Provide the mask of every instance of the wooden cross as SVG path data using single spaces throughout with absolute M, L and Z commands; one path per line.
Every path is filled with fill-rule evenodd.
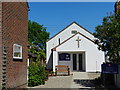
M 79 49 L 81 39 L 79 37 L 75 40 L 78 41 L 78 47 Z

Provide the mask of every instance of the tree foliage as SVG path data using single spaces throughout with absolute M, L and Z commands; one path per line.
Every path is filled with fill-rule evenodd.
M 29 20 L 28 25 L 28 38 L 29 44 L 30 46 L 29 51 L 36 55 L 37 55 L 37 60 L 45 60 L 46 56 L 45 58 L 46 54 L 45 56 L 46 48 L 46 42 L 49 38 L 49 34 L 50 33 L 46 32 L 46 28 L 44 27 L 42 26 L 44 25 L 39 25 L 38 23 L 34 22 L 33 22 Z
M 28 24 L 28 37 L 29 47 L 28 51 L 33 55 L 30 59 L 31 63 L 30 61 L 30 65 L 28 69 L 29 69 L 29 76 L 28 85 L 31 86 L 35 86 L 40 85 L 45 83 L 46 76 L 45 69 L 44 65 L 42 64 L 40 60 L 45 60 L 46 58 L 45 49 L 46 51 L 46 41 L 47 41 L 49 37 L 49 33 L 47 31 L 46 33 L 46 28 L 42 26 L 44 25 L 39 25 L 39 24 L 35 22 L 29 21 Z M 36 57 L 33 57 L 34 56 Z
M 99 39 L 97 39 L 96 38 L 95 43 L 98 44 L 99 48 L 98 46 L 98 49 L 103 51 L 106 52 L 106 56 L 108 56 L 110 61 L 113 62 L 120 62 L 120 12 L 119 12 L 117 13 L 116 13 L 112 15 L 105 17 L 103 19 L 102 25 L 98 25 L 96 28 L 96 32 L 94 34 L 95 37 Z

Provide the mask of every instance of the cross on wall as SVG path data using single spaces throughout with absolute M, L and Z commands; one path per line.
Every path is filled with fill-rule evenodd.
M 78 41 L 78 49 L 80 47 L 80 43 L 81 39 L 79 37 L 75 40 Z

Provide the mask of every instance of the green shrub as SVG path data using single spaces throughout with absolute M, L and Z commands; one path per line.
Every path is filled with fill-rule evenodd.
M 54 74 L 54 71 L 50 71 L 50 74 Z
M 33 86 L 42 85 L 40 84 L 45 84 L 46 75 L 44 66 L 39 62 L 33 62 L 31 63 L 30 64 L 30 65 L 28 69 L 29 69 L 29 75 L 28 86 L 32 87 Z

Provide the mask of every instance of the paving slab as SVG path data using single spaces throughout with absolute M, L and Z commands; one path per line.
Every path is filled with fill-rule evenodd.
M 81 84 L 82 82 L 80 81 L 84 80 L 88 80 L 89 79 L 88 74 L 89 73 L 83 72 L 72 72 L 73 74 L 71 85 L 70 89 L 71 88 L 87 88 Z M 91 87 L 86 87 L 89 88 Z
M 53 77 L 49 77 L 49 79 L 50 80 L 46 81 L 45 85 L 41 85 L 34 88 L 70 88 L 72 76 L 55 76 Z
M 45 85 L 42 85 L 34 87 L 32 88 L 69 88 L 69 90 L 73 90 L 72 89 L 76 90 L 78 88 L 94 88 L 94 86 L 91 82 L 90 80 L 92 80 L 100 76 L 100 74 L 98 73 L 94 73 L 80 72 L 70 72 L 73 73 L 69 76 L 57 76 L 49 77 L 48 81 L 46 81 Z

